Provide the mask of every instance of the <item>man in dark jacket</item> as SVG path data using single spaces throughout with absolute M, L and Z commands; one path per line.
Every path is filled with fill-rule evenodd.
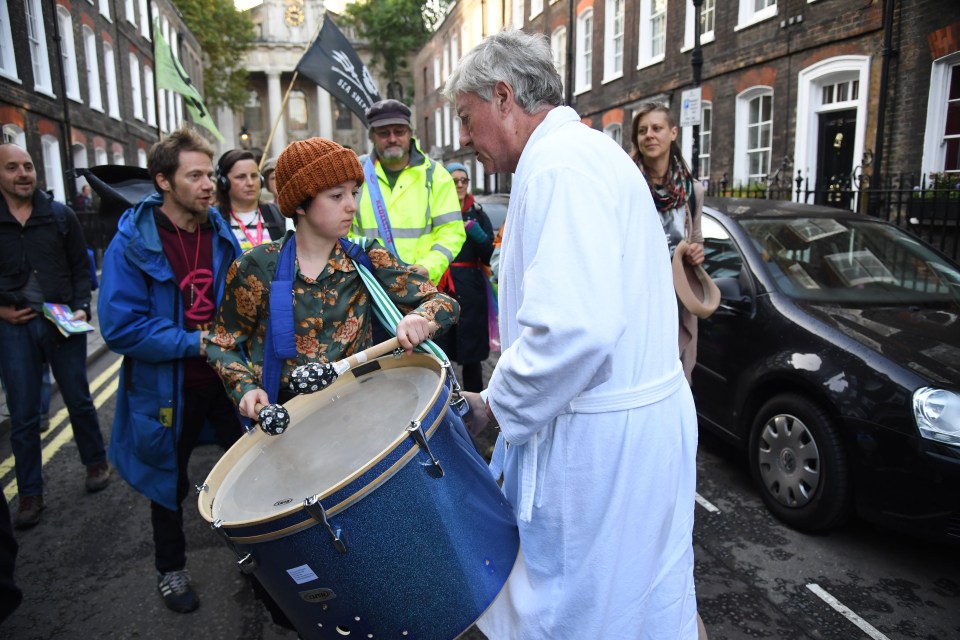
M 200 605 L 186 569 L 186 551 L 182 505 L 190 486 L 187 474 L 189 458 L 205 425 L 209 424 L 223 448 L 229 447 L 242 433 L 239 417 L 216 372 L 207 364 L 202 340 L 220 302 L 227 269 L 240 254 L 240 247 L 228 224 L 214 208 L 213 148 L 198 134 L 185 126 L 151 148 L 147 168 L 158 190 L 124 213 L 104 257 L 99 301 L 101 332 L 110 349 L 124 356 L 109 452 L 117 472 L 150 501 L 158 589 L 167 607 L 182 614 L 195 610 Z
M 44 507 L 40 426 L 42 421 L 41 398 L 42 376 L 49 363 L 68 410 L 81 461 L 86 467 L 86 489 L 90 492 L 100 491 L 108 484 L 110 472 L 96 411 L 89 390 L 86 367 L 87 340 L 85 332 L 64 337 L 55 325 L 44 317 L 44 302 L 66 304 L 73 310 L 72 320 L 86 321 L 90 318 L 91 282 L 85 242 L 79 222 L 71 209 L 53 201 L 36 186 L 36 171 L 29 152 L 13 144 L 0 144 L 0 266 L 0 372 L 6 384 L 7 401 L 11 416 L 11 442 L 15 459 L 19 501 L 12 525 L 19 529 L 35 526 Z M 54 207 L 63 209 L 55 216 Z

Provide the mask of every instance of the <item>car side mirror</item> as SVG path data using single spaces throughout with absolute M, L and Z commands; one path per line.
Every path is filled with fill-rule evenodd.
M 721 277 L 714 280 L 721 294 L 721 306 L 725 306 L 731 309 L 745 311 L 750 309 L 752 305 L 752 296 L 742 290 L 739 277 Z

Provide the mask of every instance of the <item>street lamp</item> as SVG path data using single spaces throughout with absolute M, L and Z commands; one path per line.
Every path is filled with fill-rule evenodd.
M 692 0 L 694 7 L 694 46 L 692 51 L 691 62 L 693 73 L 694 88 L 699 88 L 701 84 L 701 73 L 703 62 L 703 58 L 700 39 L 701 35 L 701 9 L 704 0 Z M 697 123 L 693 125 L 692 134 L 692 171 L 694 179 L 699 179 L 700 131 L 699 117 Z M 702 99 L 701 101 L 700 113 L 702 118 Z
M 247 148 L 249 144 L 250 140 L 250 135 L 246 126 L 245 125 L 240 128 L 240 143 L 243 148 Z

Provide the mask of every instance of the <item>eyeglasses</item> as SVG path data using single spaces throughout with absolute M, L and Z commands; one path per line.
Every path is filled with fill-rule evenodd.
M 406 126 L 398 125 L 400 126 L 386 126 L 373 128 L 373 132 L 377 137 L 385 140 L 391 138 L 389 137 L 402 138 L 411 134 L 411 129 Z
M 453 179 L 456 185 L 460 186 L 465 185 L 469 183 L 469 178 L 455 178 Z

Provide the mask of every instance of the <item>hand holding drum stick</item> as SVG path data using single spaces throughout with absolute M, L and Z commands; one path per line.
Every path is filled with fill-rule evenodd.
M 291 375 L 290 389 L 297 394 L 315 393 L 331 385 L 340 375 L 361 364 L 396 350 L 405 349 L 409 352 L 416 346 L 430 337 L 439 325 L 431 321 L 426 321 L 425 328 L 411 325 L 423 325 L 421 316 L 407 315 L 398 327 L 398 336 L 385 341 L 339 361 L 331 363 L 323 363 L 315 362 L 295 368 Z M 270 435 L 279 435 L 289 427 L 290 417 L 288 411 L 280 404 L 264 405 L 257 402 L 255 409 L 261 429 Z M 409 317 L 412 322 L 405 322 Z

